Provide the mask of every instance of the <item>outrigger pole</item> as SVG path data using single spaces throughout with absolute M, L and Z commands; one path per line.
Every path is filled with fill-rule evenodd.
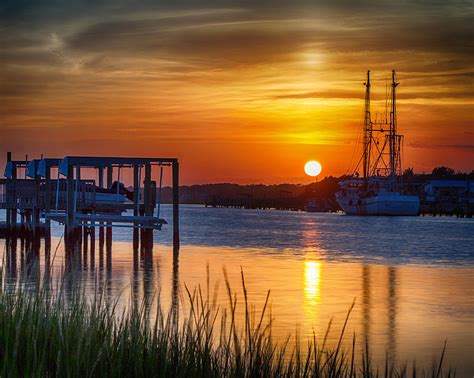
M 400 84 L 396 82 L 395 70 L 392 70 L 392 96 L 390 124 L 389 142 L 390 152 L 390 174 L 392 190 L 395 190 L 396 186 L 397 167 L 399 148 L 398 144 L 397 125 L 396 102 L 396 87 Z
M 367 179 L 369 175 L 370 165 L 370 155 L 371 137 L 372 139 L 371 130 L 371 124 L 370 101 L 370 86 L 371 88 L 370 79 L 370 69 L 367 72 L 367 81 L 363 84 L 366 86 L 365 99 L 364 125 L 363 135 L 364 141 L 363 164 L 363 175 L 364 179 Z

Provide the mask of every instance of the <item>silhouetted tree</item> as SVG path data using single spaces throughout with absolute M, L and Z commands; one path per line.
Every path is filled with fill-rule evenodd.
M 455 171 L 451 168 L 445 166 L 441 166 L 439 167 L 435 167 L 432 172 L 432 175 L 436 177 L 449 177 L 454 175 L 455 173 Z
M 411 167 L 408 168 L 404 170 L 406 171 L 403 172 L 403 176 L 408 177 L 413 177 L 414 175 L 414 169 Z

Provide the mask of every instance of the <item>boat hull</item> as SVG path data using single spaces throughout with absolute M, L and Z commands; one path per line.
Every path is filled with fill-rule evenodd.
M 397 216 L 414 216 L 418 215 L 420 206 L 420 201 L 418 196 L 410 195 L 403 195 L 397 192 L 389 192 L 385 193 L 363 198 L 351 196 L 344 196 L 340 194 L 336 196 L 338 203 L 346 214 L 350 215 Z
M 96 199 L 95 197 L 96 203 L 98 203 L 103 205 L 106 204 L 113 204 L 122 203 L 126 202 L 126 198 L 125 196 L 121 194 L 103 193 L 96 193 Z

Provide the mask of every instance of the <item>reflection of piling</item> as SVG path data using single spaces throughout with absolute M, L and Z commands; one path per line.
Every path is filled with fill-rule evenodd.
M 105 236 L 104 228 L 105 227 L 101 226 L 99 228 L 99 248 L 103 250 L 104 246 Z
M 179 250 L 174 248 L 173 253 L 173 266 L 172 289 L 172 299 L 171 297 L 172 303 L 172 322 L 175 332 L 178 328 L 179 318 Z
M 16 282 L 18 270 L 26 277 L 31 278 L 35 282 L 39 282 L 40 276 L 40 259 L 41 239 L 38 234 L 35 238 L 30 233 L 28 237 L 22 235 L 8 236 L 5 241 L 5 263 L 3 267 L 6 280 L 9 281 Z M 47 260 L 45 263 L 45 281 L 49 276 L 49 266 Z M 45 256 L 49 256 L 50 252 L 45 244 Z M 21 256 L 18 262 L 18 254 Z
M 17 237 L 7 237 L 6 242 L 6 265 L 5 272 L 6 278 L 12 280 L 12 281 L 16 280 L 17 274 Z
M 111 227 L 107 227 L 106 232 L 106 270 L 107 272 L 111 272 L 112 268 L 112 229 Z
M 138 252 L 140 241 L 140 236 L 139 229 L 136 227 L 134 227 L 133 232 L 133 249 L 134 255 L 137 251 Z
M 40 245 L 40 241 L 39 237 L 32 236 L 34 237 L 25 238 L 24 249 L 22 252 L 25 255 L 24 264 L 22 268 L 26 275 L 33 278 L 37 282 L 39 281 L 40 273 L 39 255 Z
M 387 353 L 393 369 L 393 365 L 394 366 L 396 358 L 396 326 L 397 304 L 397 267 L 388 267 L 388 330 L 388 348 Z
M 49 273 L 51 266 L 51 235 L 50 230 L 49 228 L 46 237 L 45 235 L 45 240 L 44 244 L 45 246 L 44 250 L 45 262 L 45 268 L 48 275 L 49 277 Z
M 134 309 L 138 309 L 139 301 L 139 258 L 138 249 L 134 248 L 133 255 L 133 271 L 132 292 L 132 299 L 134 307 Z
M 153 266 L 153 245 L 152 240 L 150 244 L 150 240 L 142 241 L 143 255 L 143 274 L 144 272 L 143 281 L 143 297 L 145 314 L 145 318 L 148 319 L 153 296 L 154 294 Z M 150 239 L 150 234 L 146 233 L 146 238 Z M 151 236 L 152 239 L 152 233 Z
M 104 265 L 104 232 L 103 227 L 101 227 L 102 233 L 102 235 L 99 231 L 99 271 L 103 271 Z
M 146 230 L 143 230 L 141 242 L 141 247 L 143 259 L 145 266 L 150 266 L 152 265 L 153 253 L 153 234 L 152 230 L 144 229 Z
M 362 298 L 363 325 L 363 336 L 365 340 L 367 347 L 369 346 L 370 342 L 370 308 L 371 304 L 370 271 L 370 266 L 364 264 L 362 272 L 362 283 L 363 287 Z
M 25 248 L 26 240 L 25 238 L 21 238 L 20 241 L 20 266 L 23 266 L 24 264 L 24 252 Z M 15 238 L 16 240 L 16 235 Z
M 44 265 L 44 278 L 43 282 L 45 287 L 49 287 L 50 283 L 51 269 L 51 237 L 49 233 L 49 238 L 47 237 L 45 238 L 44 249 L 45 260 Z
M 89 227 L 86 226 L 82 227 L 83 231 L 83 269 L 86 270 L 88 269 L 88 255 L 89 239 L 88 228 Z
M 90 266 L 92 271 L 96 270 L 95 269 L 95 226 L 94 228 L 93 226 L 89 228 L 90 244 Z

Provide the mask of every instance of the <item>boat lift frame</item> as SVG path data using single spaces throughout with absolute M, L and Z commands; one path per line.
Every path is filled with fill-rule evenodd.
M 120 157 L 65 156 L 59 166 L 59 173 L 67 178 L 67 201 L 65 223 L 69 234 L 76 225 L 76 217 L 79 222 L 90 222 L 94 226 L 96 222 L 119 223 L 130 223 L 132 227 L 136 227 L 148 229 L 160 229 L 162 224 L 167 222 L 153 215 L 154 209 L 152 203 L 152 166 L 171 166 L 172 170 L 173 204 L 173 245 L 179 248 L 179 163 L 177 158 L 142 158 Z M 94 168 L 99 169 L 99 186 L 103 188 L 104 178 L 104 170 L 106 169 L 108 188 L 112 183 L 113 171 L 114 167 L 118 169 L 119 175 L 122 168 L 133 168 L 133 184 L 134 192 L 133 217 L 127 216 L 104 214 L 89 214 L 86 220 L 82 215 L 78 215 L 75 200 L 75 185 L 81 178 L 81 168 Z M 140 210 L 140 173 L 143 166 L 145 171 L 143 185 L 143 210 Z
M 51 219 L 66 225 L 66 239 L 73 238 L 79 228 L 100 226 L 100 232 L 106 225 L 108 232 L 114 227 L 132 227 L 136 230 L 140 229 L 146 232 L 161 228 L 163 224 L 168 224 L 165 220 L 160 218 L 160 204 L 158 204 L 158 213 L 154 217 L 154 210 L 156 203 L 155 183 L 152 179 L 152 166 L 160 166 L 160 189 L 157 196 L 161 202 L 161 191 L 163 167 L 172 167 L 173 227 L 173 247 L 179 250 L 179 163 L 177 158 L 106 157 L 94 156 L 67 156 L 61 159 L 57 158 L 35 159 L 28 161 L 12 161 L 11 153 L 7 153 L 7 168 L 5 173 L 7 186 L 15 189 L 17 181 L 17 168 L 25 168 L 25 176 L 31 177 L 22 181 L 31 181 L 32 196 L 33 209 L 25 209 L 34 213 L 35 225 L 39 223 L 39 216 L 40 212 L 44 213 L 46 225 L 49 229 Z M 95 184 L 87 184 L 87 180 L 81 180 L 81 169 L 98 169 L 98 188 L 105 188 L 105 177 L 107 182 L 107 187 L 111 188 L 113 181 L 113 169 L 117 169 L 119 182 L 121 168 L 133 168 L 133 205 L 129 203 L 117 203 L 105 204 L 97 203 L 94 192 L 86 207 L 83 202 L 78 207 L 78 188 L 92 187 L 95 192 Z M 15 229 L 17 210 L 26 210 L 18 208 L 15 201 L 14 205 L 7 206 L 7 223 Z M 54 186 L 55 178 L 51 178 L 51 170 L 56 166 L 58 170 L 57 182 Z M 143 188 L 143 200 L 142 202 L 140 186 L 142 169 L 144 169 Z M 58 207 L 59 187 L 63 187 L 61 206 Z M 123 211 L 133 209 L 133 215 L 122 215 Z M 14 198 L 10 198 L 9 203 L 16 200 L 17 193 L 13 193 Z M 120 189 L 117 184 L 117 194 Z M 52 193 L 56 186 L 56 193 Z M 60 179 L 61 175 L 66 179 Z

